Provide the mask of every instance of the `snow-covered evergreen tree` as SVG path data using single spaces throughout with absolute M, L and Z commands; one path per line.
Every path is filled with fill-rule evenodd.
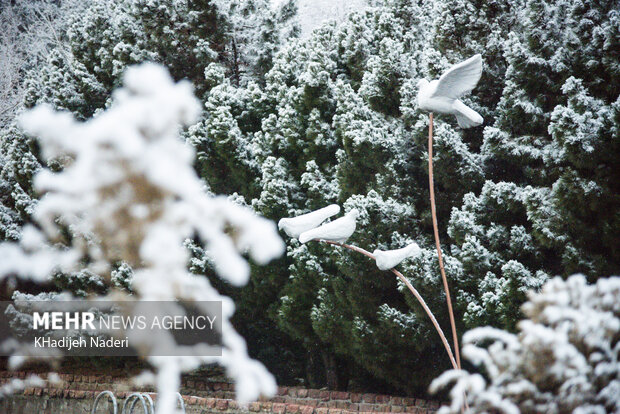
M 150 382 L 157 385 L 159 395 L 157 412 L 163 414 L 175 413 L 176 395 L 180 385 L 180 373 L 207 363 L 221 363 L 237 384 L 237 397 L 242 403 L 276 392 L 275 380 L 261 364 L 248 358 L 246 344 L 228 321 L 234 312 L 233 302 L 213 288 L 207 279 L 197 277 L 188 271 L 189 252 L 184 246 L 184 240 L 195 235 L 201 239 L 200 247 L 208 250 L 208 256 L 218 276 L 234 285 L 244 285 L 249 277 L 250 267 L 243 255 L 247 255 L 258 264 L 264 264 L 283 253 L 284 245 L 277 233 L 275 224 L 258 216 L 251 210 L 205 192 L 201 181 L 193 169 L 194 150 L 177 137 L 181 127 L 195 122 L 200 112 L 200 105 L 193 95 L 191 84 L 185 80 L 176 84 L 163 67 L 151 63 L 127 69 L 123 87 L 114 93 L 111 107 L 87 122 L 77 122 L 70 114 L 54 111 L 44 104 L 21 116 L 21 124 L 28 133 L 38 138 L 44 159 L 55 159 L 65 167 L 59 171 L 39 169 L 34 180 L 36 190 L 45 193 L 34 208 L 33 221 L 37 224 L 25 227 L 20 243 L 0 242 L 0 281 L 11 275 L 47 283 L 54 272 L 80 272 L 83 278 L 94 277 L 125 289 L 119 271 L 126 274 L 130 270 L 125 266 L 115 270 L 117 262 L 125 262 L 133 268 L 131 300 L 189 302 L 205 311 L 204 301 L 218 301 L 222 304 L 221 340 L 222 353 L 205 353 L 205 344 L 195 347 L 179 344 L 172 335 L 158 339 L 151 335 L 135 335 L 132 347 L 156 369 L 157 376 L 147 375 Z M 155 341 L 171 343 L 171 356 L 160 356 Z M 98 296 L 99 300 L 121 301 L 131 299 L 117 290 L 109 296 Z M 27 359 L 16 356 L 12 364 L 18 366 Z
M 445 329 L 448 324 L 434 244 L 428 196 L 427 147 L 428 117 L 416 107 L 417 80 L 434 78 L 454 63 L 481 52 L 484 62 L 482 81 L 465 102 L 485 117 L 485 126 L 461 131 L 449 116 L 436 118 L 434 157 L 438 217 L 447 273 L 455 300 L 458 331 L 489 324 L 509 330 L 515 330 L 528 289 L 539 289 L 549 277 L 582 272 L 591 280 L 620 271 L 620 222 L 618 216 L 619 78 L 619 17 L 617 1 L 535 0 L 506 1 L 374 0 L 369 8 L 353 14 L 339 24 L 331 22 L 301 41 L 295 38 L 299 31 L 291 22 L 294 0 L 272 9 L 266 0 L 96 1 L 69 20 L 66 48 L 55 48 L 46 57 L 46 63 L 26 76 L 26 106 L 45 101 L 84 120 L 108 105 L 110 95 L 126 65 L 150 59 L 167 64 L 174 78 L 192 80 L 205 107 L 199 119 L 183 136 L 196 150 L 195 167 L 210 192 L 224 194 L 272 219 L 292 216 L 335 203 L 361 212 L 352 242 L 370 250 L 399 248 L 414 240 L 423 248 L 420 256 L 400 268 L 426 299 Z M 290 358 L 306 360 L 305 373 L 286 366 L 278 374 L 289 379 L 305 376 L 313 386 L 346 387 L 349 375 L 363 383 L 368 377 L 407 391 L 425 389 L 430 379 L 449 365 L 425 315 L 403 286 L 362 257 L 316 243 L 302 245 L 292 241 L 285 259 L 254 270 L 248 288 L 240 291 L 215 281 L 217 287 L 239 300 L 239 328 L 277 365 L 279 345 L 305 348 Z M 16 240 L 36 201 L 30 179 L 41 164 L 36 145 L 13 128 L 2 131 L 0 237 Z M 215 270 L 195 240 L 187 243 L 193 255 L 191 270 L 215 280 Z M 117 263 L 118 284 L 129 289 L 127 264 Z M 85 289 L 80 282 L 63 276 L 62 285 Z M 276 322 L 284 333 L 265 334 Z M 254 309 L 265 309 L 259 322 Z
M 430 34 L 427 9 L 411 2 L 391 1 L 380 7 L 352 15 L 342 26 L 326 25 L 304 41 L 293 41 L 278 55 L 263 87 L 252 83 L 241 89 L 224 77 L 222 69 L 212 66 L 206 77 L 218 84 L 210 90 L 205 121 L 190 130 L 189 139 L 198 149 L 202 168 L 216 192 L 232 189 L 242 194 L 258 212 L 274 219 L 306 212 L 335 202 L 362 212 L 352 241 L 366 248 L 396 248 L 416 239 L 426 248 L 419 258 L 402 269 L 426 295 L 433 309 L 447 322 L 440 287 L 439 271 L 433 248 L 426 174 L 426 118 L 417 108 L 415 101 L 417 79 L 432 76 L 434 51 L 422 48 Z M 423 312 L 389 274 L 378 271 L 369 261 L 314 243 L 301 246 L 294 241 L 288 252 L 289 262 L 273 270 L 278 276 L 269 287 L 278 289 L 281 297 L 274 316 L 285 331 L 303 343 L 313 360 L 306 369 L 317 385 L 326 383 L 332 387 L 346 387 L 350 372 L 362 383 L 371 371 L 372 377 L 408 391 L 423 386 L 448 362 L 437 358 L 431 366 L 423 365 L 440 347 Z M 443 187 L 440 192 L 442 223 L 448 222 L 450 206 L 459 205 L 465 189 L 483 185 L 483 174 L 479 158 L 471 152 L 452 120 L 437 122 L 437 182 Z M 464 277 L 457 261 L 447 258 L 450 273 L 457 281 Z M 409 355 L 403 365 L 402 354 Z M 325 372 L 317 376 L 317 368 Z
M 612 45 L 620 43 L 618 1 L 591 2 L 530 0 L 520 12 L 522 31 L 511 33 L 504 47 L 507 64 L 505 87 L 495 115 L 497 120 L 493 126 L 485 128 L 482 152 L 487 180 L 481 192 L 468 194 L 461 208 L 453 210 L 449 231 L 456 244 L 453 251 L 477 285 L 461 299 L 466 303 L 465 321 L 471 327 L 488 324 L 514 329 L 525 290 L 540 285 L 550 275 L 568 275 L 580 271 L 592 279 L 619 273 L 620 222 L 616 212 L 620 206 L 617 196 L 620 166 L 616 156 L 619 144 L 618 50 Z
M 76 118 L 84 120 L 109 105 L 111 91 L 117 86 L 127 65 L 144 61 L 165 62 L 175 79 L 188 79 L 193 82 L 200 96 L 205 96 L 214 83 L 209 74 L 211 66 L 218 62 L 224 76 L 231 78 L 234 84 L 245 84 L 251 81 L 261 83 L 265 73 L 271 66 L 272 58 L 282 40 L 298 36 L 298 30 L 292 19 L 295 13 L 294 1 L 284 2 L 279 8 L 272 8 L 266 1 L 242 0 L 234 2 L 216 1 L 166 1 L 162 2 L 104 1 L 94 0 L 64 11 L 62 30 L 58 30 L 59 43 L 49 44 L 49 53 L 43 54 L 42 59 L 24 75 L 24 101 L 26 107 L 44 102 L 73 113 Z M 14 126 L 0 132 L 2 149 L 0 156 L 1 187 L 0 200 L 0 240 L 19 240 L 22 224 L 29 222 L 37 195 L 32 188 L 32 175 L 45 163 L 40 157 L 37 144 Z M 77 295 L 101 291 L 101 281 L 84 272 L 78 271 L 66 274 L 60 273 L 54 276 L 55 288 L 72 290 Z M 126 263 L 118 262 L 113 274 L 118 284 L 129 290 L 131 269 Z M 263 331 L 263 340 L 271 328 L 260 328 L 265 322 L 249 311 L 251 302 L 247 300 L 246 320 L 258 321 L 247 329 L 254 332 Z M 250 287 L 240 291 L 230 290 L 229 294 L 250 297 Z M 272 335 L 274 343 L 285 343 L 287 339 Z M 233 187 L 218 187 L 220 193 L 230 193 Z M 243 312 L 238 312 L 235 318 L 243 320 Z M 58 169 L 62 166 L 51 164 L 49 168 Z M 277 299 L 277 290 L 273 290 L 273 300 Z M 216 174 L 210 177 L 217 183 Z M 277 372 L 285 373 L 288 367 Z

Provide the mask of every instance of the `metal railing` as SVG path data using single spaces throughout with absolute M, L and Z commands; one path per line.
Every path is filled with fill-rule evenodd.
M 117 414 L 118 412 L 118 408 L 116 399 L 111 391 L 106 390 L 98 394 L 95 399 L 93 405 L 91 412 L 91 414 L 95 414 L 96 413 L 96 409 L 99 402 L 100 398 L 107 395 L 112 402 L 113 406 L 113 414 Z
M 155 404 L 149 393 L 144 393 L 136 392 L 129 395 L 124 402 L 121 410 L 121 414 L 132 414 L 135 408 L 141 406 L 144 414 L 155 414 Z M 118 403 L 112 391 L 106 390 L 98 394 L 95 399 L 91 410 L 91 414 L 96 414 L 96 410 L 101 397 L 108 396 L 113 406 L 113 414 L 118 414 Z M 180 393 L 176 393 L 178 404 L 179 402 L 182 413 L 185 413 L 185 406 L 184 401 Z

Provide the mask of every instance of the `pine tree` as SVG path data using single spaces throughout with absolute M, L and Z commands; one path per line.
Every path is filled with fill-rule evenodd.
M 474 280 L 483 281 L 467 298 L 466 322 L 469 327 L 491 324 L 512 330 L 520 317 L 519 306 L 524 300 L 524 290 L 538 287 L 548 276 L 583 272 L 593 281 L 600 276 L 616 274 L 620 271 L 620 263 L 616 260 L 620 241 L 618 210 L 618 160 L 612 155 L 618 151 L 618 50 L 613 45 L 619 45 L 617 1 L 597 2 L 564 1 L 559 3 L 533 0 L 527 2 L 521 12 L 523 31 L 511 33 L 504 47 L 507 64 L 505 86 L 495 114 L 497 120 L 493 126 L 485 128 L 482 152 L 487 180 L 480 194 L 468 194 L 462 207 L 453 211 L 449 231 L 455 242 L 454 252 Z
M 282 40 L 297 36 L 299 31 L 292 21 L 296 10 L 295 1 L 287 1 L 274 10 L 267 1 L 241 0 L 233 2 L 219 1 L 197 1 L 130 2 L 122 0 L 106 1 L 95 0 L 63 16 L 63 29 L 58 33 L 65 34 L 40 63 L 26 72 L 24 84 L 25 106 L 29 107 L 45 102 L 56 108 L 71 111 L 77 119 L 87 119 L 110 104 L 111 91 L 120 84 L 122 74 L 129 65 L 145 61 L 164 62 L 175 79 L 190 79 L 199 95 L 218 107 L 220 117 L 206 120 L 206 136 L 226 137 L 225 124 L 232 118 L 215 92 L 209 99 L 211 88 L 224 81 L 247 86 L 247 99 L 255 99 L 252 88 L 261 83 Z M 22 225 L 30 220 L 30 213 L 38 195 L 32 190 L 32 176 L 36 170 L 51 161 L 41 159 L 36 144 L 16 127 L 2 131 L 0 214 L 0 240 L 19 240 Z M 242 289 L 224 288 L 237 300 L 242 300 L 234 321 L 250 342 L 250 353 L 268 361 L 280 377 L 291 381 L 298 376 L 295 367 L 297 357 L 287 350 L 291 362 L 278 356 L 282 346 L 292 350 L 295 345 L 281 333 L 269 334 L 276 329 L 266 315 L 257 316 L 254 310 L 276 301 L 278 290 L 261 281 L 268 278 L 268 274 L 257 266 L 254 273 L 262 275 L 252 280 L 263 286 L 260 295 L 254 295 L 252 284 Z M 246 145 L 244 141 L 234 141 L 222 146 L 222 152 L 204 154 L 199 140 L 191 140 L 198 150 L 197 170 L 210 182 L 205 186 L 227 194 L 237 191 L 236 183 L 253 181 L 245 175 L 226 180 L 225 171 L 203 167 L 207 162 L 219 165 L 231 162 L 226 151 L 243 152 Z M 68 289 L 78 296 L 106 289 L 100 278 L 88 272 L 55 275 L 55 289 Z M 131 291 L 131 267 L 120 261 L 112 273 L 116 284 Z M 260 125 L 260 112 L 240 122 L 242 127 L 258 129 Z M 215 279 L 213 269 L 202 268 L 201 273 Z M 202 129 L 200 123 L 189 130 Z M 52 163 L 49 167 L 60 168 Z
M 418 111 L 415 100 L 417 78 L 432 76 L 429 69 L 433 50 L 419 50 L 429 34 L 423 28 L 429 12 L 421 5 L 395 1 L 383 7 L 352 15 L 342 26 L 326 25 L 304 41 L 293 41 L 278 54 L 262 88 L 249 83 L 247 88 L 238 88 L 213 67 L 208 78 L 220 83 L 211 89 L 204 122 L 190 131 L 189 138 L 203 155 L 204 171 L 209 178 L 222 172 L 228 181 L 214 179 L 216 192 L 225 186 L 236 188 L 260 214 L 277 219 L 336 203 L 362 211 L 353 242 L 367 248 L 395 248 L 415 239 L 427 248 L 420 259 L 403 267 L 443 321 L 447 323 L 436 256 L 434 252 L 428 198 L 426 164 L 426 116 Z M 448 360 L 434 358 L 441 345 L 420 307 L 391 276 L 376 269 L 374 263 L 320 244 L 300 245 L 292 241 L 286 263 L 272 269 L 272 280 L 281 297 L 274 315 L 282 329 L 301 342 L 312 359 L 306 368 L 308 377 L 318 386 L 325 384 L 335 388 L 360 387 L 369 378 L 389 389 L 413 390 L 425 388 L 433 373 L 443 369 Z M 441 211 L 443 224 L 448 222 L 450 206 L 458 205 L 467 188 L 482 186 L 484 176 L 478 156 L 471 152 L 451 120 L 437 122 L 437 181 L 441 188 Z M 448 268 L 456 281 L 465 278 L 457 260 L 447 257 Z

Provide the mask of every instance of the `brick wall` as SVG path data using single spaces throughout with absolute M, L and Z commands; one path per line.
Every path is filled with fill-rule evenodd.
M 218 413 L 218 414 L 249 413 L 302 414 L 359 414 L 384 412 L 401 413 L 434 413 L 440 406 L 439 402 L 422 399 L 367 393 L 355 393 L 301 388 L 297 387 L 279 387 L 277 395 L 270 399 L 263 399 L 251 403 L 245 408 L 239 406 L 234 399 L 234 385 L 225 381 L 189 376 L 183 378 L 181 390 L 189 414 Z M 59 405 L 61 399 L 65 405 L 72 401 L 73 412 L 81 412 L 92 403 L 96 395 L 105 390 L 111 390 L 121 401 L 134 391 L 149 392 L 155 401 L 157 397 L 152 388 L 138 388 L 129 384 L 126 375 L 120 372 L 110 372 L 103 375 L 87 373 L 60 374 L 61 383 L 49 384 L 42 388 L 27 388 L 11 397 L 13 408 L 7 403 L 0 405 L 1 413 L 20 414 L 18 406 L 32 405 L 24 413 L 37 412 L 31 407 L 39 401 L 42 405 L 38 410 L 42 413 L 56 414 L 52 407 Z M 0 386 L 16 378 L 24 379 L 33 372 L 20 372 L 0 371 Z M 44 379 L 46 374 L 38 374 Z M 63 414 L 72 412 L 62 410 Z

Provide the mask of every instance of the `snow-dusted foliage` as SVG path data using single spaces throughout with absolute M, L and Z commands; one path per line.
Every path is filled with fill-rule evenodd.
M 517 29 L 507 34 L 503 47 L 506 67 L 502 94 L 493 115 L 497 122 L 483 130 L 481 158 L 487 180 L 482 189 L 466 195 L 461 207 L 453 209 L 448 230 L 454 244 L 452 251 L 472 280 L 470 292 L 457 297 L 465 309 L 464 317 L 468 327 L 491 324 L 512 330 L 519 317 L 519 305 L 524 299 L 524 289 L 539 287 L 550 275 L 586 274 L 590 279 L 619 273 L 620 224 L 616 213 L 619 206 L 616 196 L 620 167 L 618 159 L 619 137 L 618 55 L 613 45 L 620 41 L 618 1 L 560 1 L 530 0 L 519 6 L 515 2 L 509 7 L 520 16 Z
M 71 13 L 77 13 L 83 8 L 83 2 L 76 0 L 42 0 L 34 2 L 26 0 L 3 1 L 0 8 L 0 26 L 3 30 L 0 34 L 0 129 L 10 125 L 21 108 L 26 89 L 24 79 L 25 73 L 33 68 L 39 67 L 46 59 L 51 50 L 65 51 L 65 36 L 68 20 L 67 16 Z
M 94 0 L 68 20 L 64 48 L 52 48 L 42 64 L 27 72 L 24 91 L 26 107 L 43 101 L 85 120 L 112 104 L 111 95 L 127 65 L 150 59 L 168 65 L 173 79 L 190 79 L 201 102 L 201 114 L 182 136 L 196 151 L 194 167 L 206 187 L 273 220 L 298 216 L 334 203 L 360 213 L 350 242 L 370 250 L 393 250 L 417 241 L 420 253 L 398 266 L 425 298 L 443 327 L 447 322 L 428 203 L 427 147 L 428 117 L 416 103 L 419 79 L 435 79 L 453 64 L 480 53 L 484 67 L 480 83 L 462 102 L 483 116 L 485 125 L 462 131 L 449 116 L 435 117 L 434 166 L 438 221 L 447 274 L 454 297 L 458 332 L 487 324 L 514 332 L 528 289 L 539 289 L 550 277 L 584 273 L 589 280 L 620 273 L 619 160 L 618 46 L 620 37 L 617 0 L 454 0 L 370 0 L 369 6 L 298 40 L 291 19 L 296 3 L 291 0 L 274 9 L 264 0 L 166 0 L 156 1 Z M 401 284 L 366 260 L 320 244 L 291 242 L 285 259 L 254 268 L 247 288 L 237 290 L 218 280 L 213 263 L 197 240 L 189 240 L 190 267 L 237 300 L 236 326 L 251 340 L 250 352 L 266 361 L 290 382 L 303 377 L 309 386 L 345 387 L 348 380 L 383 382 L 411 393 L 421 389 L 448 364 L 422 310 Z M 31 180 L 42 165 L 58 172 L 63 160 L 43 160 L 36 142 L 10 125 L 0 133 L 0 238 L 17 241 L 37 204 Z M 107 282 L 81 269 L 55 275 L 56 284 L 80 294 L 103 291 Z M 109 270 L 114 284 L 133 291 L 130 274 L 139 271 L 134 262 L 120 260 Z
M 507 413 L 614 413 L 620 410 L 620 277 L 602 278 L 593 285 L 587 285 L 584 275 L 574 275 L 565 280 L 554 278 L 547 282 L 539 293 L 530 292 L 528 301 L 522 307 L 527 318 L 519 323 L 518 333 L 514 334 L 490 327 L 475 328 L 463 336 L 463 356 L 482 368 L 485 375 L 452 370 L 444 373 L 431 384 L 431 391 L 452 384 L 451 395 L 452 405 L 441 409 L 439 413 L 460 413 L 466 396 L 471 413 L 492 412 Z
M 358 209 L 357 228 L 350 241 L 372 251 L 400 248 L 416 240 L 424 251 L 401 269 L 429 299 L 431 308 L 446 321 L 438 264 L 431 239 L 432 233 L 427 197 L 427 176 L 425 168 L 426 115 L 416 107 L 417 79 L 434 77 L 428 68 L 435 55 L 418 47 L 430 36 L 423 23 L 429 10 L 409 2 L 394 2 L 350 16 L 341 26 L 325 25 L 305 40 L 292 40 L 275 58 L 273 69 L 266 75 L 264 88 L 252 83 L 241 89 L 223 76 L 223 69 L 213 65 L 207 69 L 207 80 L 215 83 L 207 98 L 205 120 L 190 129 L 189 140 L 198 149 L 199 165 L 215 192 L 240 192 L 259 213 L 274 219 L 297 216 L 337 202 L 347 211 Z M 323 370 L 321 383 L 334 387 L 348 375 L 342 364 L 362 364 L 364 369 L 396 386 L 409 390 L 425 381 L 423 374 L 410 375 L 441 345 L 424 326 L 430 326 L 422 309 L 391 277 L 368 264 L 367 259 L 334 252 L 333 248 L 318 244 L 301 245 L 294 240 L 288 250 L 288 262 L 274 269 L 280 300 L 274 305 L 279 326 L 305 344 L 309 353 L 323 357 L 310 359 L 308 371 Z M 466 188 L 482 184 L 482 168 L 453 119 L 441 118 L 436 123 L 437 180 L 443 186 L 440 197 L 443 224 L 449 218 L 449 206 L 457 203 Z M 386 303 L 404 318 L 417 318 L 408 335 L 390 334 L 393 324 L 378 311 Z M 410 356 L 405 364 L 385 363 L 385 358 L 395 347 Z M 446 258 L 456 280 L 463 276 L 454 259 Z M 455 62 L 442 61 L 440 71 Z
M 282 253 L 284 246 L 273 223 L 257 216 L 249 209 L 230 202 L 224 198 L 207 195 L 192 166 L 195 151 L 178 137 L 180 126 L 194 123 L 201 109 L 188 82 L 174 83 L 164 68 L 153 64 L 129 68 L 124 77 L 124 87 L 116 91 L 109 109 L 88 121 L 78 123 L 69 113 L 55 112 L 47 106 L 40 106 L 24 114 L 21 121 L 28 134 L 38 137 L 45 159 L 54 160 L 62 167 L 59 171 L 40 169 L 34 178 L 36 190 L 44 194 L 34 209 L 32 216 L 40 230 L 31 225 L 24 229 L 19 245 L 7 243 L 0 245 L 0 275 L 14 274 L 40 281 L 49 279 L 52 271 L 81 271 L 99 275 L 115 284 L 124 283 L 119 273 L 133 272 L 131 287 L 134 297 L 143 300 L 160 300 L 223 301 L 223 356 L 159 357 L 144 355 L 157 370 L 157 385 L 161 395 L 157 413 L 172 413 L 180 373 L 206 363 L 219 362 L 227 368 L 228 375 L 237 381 L 237 398 L 245 401 L 275 392 L 275 382 L 264 367 L 247 356 L 245 343 L 228 322 L 235 308 L 230 299 L 219 294 L 206 278 L 191 274 L 186 267 L 190 256 L 183 241 L 198 234 L 219 276 L 236 286 L 247 283 L 250 267 L 242 255 L 246 253 L 257 263 L 264 264 Z M 120 269 L 112 265 L 124 261 Z
M 446 321 L 429 211 L 426 163 L 427 117 L 417 106 L 417 80 L 436 78 L 454 63 L 481 52 L 484 72 L 478 87 L 463 101 L 489 121 L 487 126 L 463 131 L 448 117 L 436 117 L 434 159 L 439 225 L 448 275 L 455 297 L 459 329 L 490 324 L 514 331 L 527 290 L 538 289 L 552 275 L 583 272 L 593 279 L 619 268 L 612 260 L 619 239 L 613 185 L 618 160 L 610 157 L 617 145 L 617 95 L 600 80 L 617 76 L 611 44 L 618 38 L 612 2 L 591 3 L 592 16 L 576 0 L 557 7 L 546 1 L 447 2 L 373 1 L 374 8 L 350 15 L 342 24 L 323 26 L 306 39 L 291 41 L 277 56 L 263 86 L 251 83 L 241 89 L 225 78 L 214 64 L 207 72 L 207 81 L 216 83 L 207 97 L 205 119 L 190 131 L 190 141 L 198 148 L 200 168 L 217 192 L 240 192 L 258 212 L 274 219 L 302 214 L 333 203 L 361 212 L 351 242 L 370 250 L 399 248 L 415 240 L 422 252 L 402 267 L 441 321 Z M 366 261 L 319 245 L 300 246 L 293 242 L 288 251 L 289 264 L 278 269 L 281 302 L 276 316 L 282 328 L 327 360 L 343 358 L 404 389 L 413 389 L 432 375 L 423 355 L 434 355 L 436 345 L 420 309 L 389 276 L 368 267 Z M 385 303 L 403 318 L 419 317 L 407 335 L 392 335 L 391 326 L 378 310 Z M 543 37 L 540 8 L 554 25 L 552 38 Z M 386 363 L 395 350 L 408 356 L 406 363 Z M 587 18 L 595 21 L 601 32 L 583 30 Z M 565 55 L 553 45 L 557 41 L 572 53 Z M 550 63 L 548 53 L 556 53 L 559 64 Z M 576 44 L 566 27 L 581 35 Z M 586 45 L 589 32 L 598 48 Z M 580 223 L 581 233 L 574 228 L 570 216 Z M 582 147 L 595 155 L 583 158 Z M 585 70 L 587 64 L 596 65 L 597 71 Z M 592 153 L 592 142 L 602 146 Z

